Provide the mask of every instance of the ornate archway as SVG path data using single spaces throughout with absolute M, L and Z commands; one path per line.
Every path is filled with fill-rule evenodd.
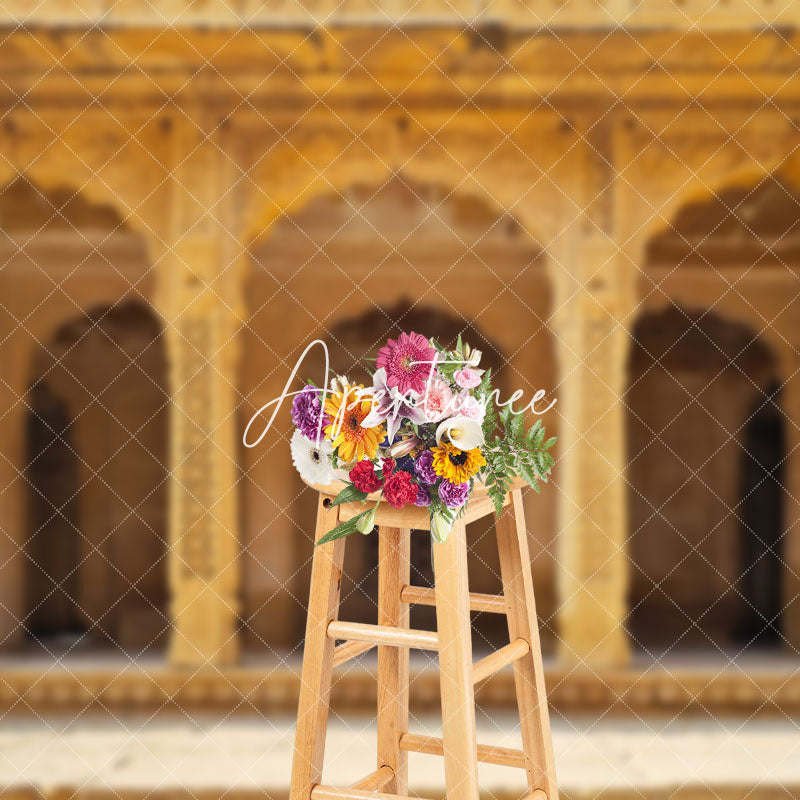
M 661 647 L 690 643 L 725 647 L 780 627 L 780 636 L 797 642 L 797 632 L 791 633 L 791 612 L 769 622 L 796 592 L 797 568 L 791 556 L 795 511 L 790 487 L 795 459 L 790 456 L 797 419 L 797 358 L 794 352 L 797 269 L 800 265 L 799 197 L 787 177 L 777 173 L 750 183 L 737 182 L 708 196 L 695 198 L 677 210 L 671 224 L 648 241 L 639 281 L 641 312 L 633 332 L 627 400 L 630 467 L 631 549 L 634 565 L 631 625 L 636 639 Z M 765 578 L 777 553 L 785 561 L 779 579 Z M 652 569 L 660 546 L 664 548 L 656 580 Z M 771 513 L 753 516 L 755 507 L 768 503 Z M 675 584 L 677 574 L 687 577 L 682 587 Z M 767 437 L 753 440 L 757 429 Z
M 88 202 L 85 196 L 66 187 L 47 191 L 22 177 L 0 192 L 0 264 L 0 289 L 6 299 L 0 312 L 3 372 L 0 393 L 4 447 L 0 550 L 4 553 L 7 579 L 3 584 L 2 642 L 6 647 L 21 643 L 35 633 L 80 632 L 87 622 L 64 598 L 81 594 L 72 559 L 81 547 L 81 508 L 87 506 L 85 468 L 75 436 L 94 443 L 103 435 L 77 431 L 90 416 L 88 408 L 101 408 L 127 380 L 127 374 L 152 357 L 145 383 L 133 381 L 134 388 L 153 390 L 152 396 L 135 391 L 104 408 L 105 419 L 112 419 L 138 398 L 144 411 L 152 400 L 162 406 L 167 402 L 165 369 L 160 324 L 147 307 L 154 283 L 145 240 L 126 226 L 112 207 Z M 48 529 L 63 524 L 74 533 L 64 536 L 66 566 L 44 570 L 66 581 L 59 612 L 46 608 L 51 593 L 38 586 L 28 567 L 46 556 L 30 540 L 33 529 L 43 529 L 45 541 Z M 103 360 L 85 348 L 102 341 L 120 356 L 118 362 Z M 118 637 L 135 646 L 135 623 L 128 625 L 129 632 Z M 162 452 L 164 431 L 159 432 L 154 452 Z M 129 482 L 135 487 L 138 473 L 133 465 Z M 148 344 L 141 352 L 136 350 L 143 335 Z M 52 475 L 64 467 L 61 485 Z M 132 443 L 136 437 L 135 429 L 127 433 Z M 61 515 L 51 510 L 66 504 Z M 38 617 L 27 618 L 39 606 Z M 93 620 L 101 615 L 96 606 Z M 75 405 L 82 391 L 83 402 Z
M 252 262 L 247 293 L 249 308 L 243 362 L 248 365 L 241 388 L 248 401 L 241 414 L 245 422 L 258 407 L 278 395 L 297 357 L 312 338 L 328 340 L 333 368 L 356 375 L 359 359 L 400 330 L 421 329 L 448 339 L 459 333 L 484 352 L 485 361 L 496 365 L 503 384 L 526 392 L 555 385 L 553 341 L 548 326 L 552 294 L 540 249 L 513 217 L 471 194 L 448 193 L 442 186 L 410 182 L 399 176 L 383 184 L 364 183 L 350 186 L 343 195 L 321 194 L 274 226 L 269 235 L 251 248 Z M 243 454 L 245 570 L 244 603 L 251 643 L 297 644 L 302 601 L 294 589 L 311 553 L 307 512 L 308 498 L 297 478 L 287 468 L 290 419 L 284 413 L 263 447 Z M 555 525 L 555 496 L 551 492 L 531 500 L 531 517 L 540 520 L 534 549 L 540 578 L 541 609 L 551 614 L 554 602 L 552 549 L 548 549 Z M 321 381 L 322 360 L 316 354 L 303 365 L 302 376 Z M 489 565 L 482 572 L 487 581 L 496 577 Z M 288 612 L 260 613 L 264 608 L 284 608 Z

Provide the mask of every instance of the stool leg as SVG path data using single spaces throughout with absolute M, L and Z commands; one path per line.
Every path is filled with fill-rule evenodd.
M 378 645 L 378 692 L 377 745 L 378 767 L 389 766 L 396 775 L 383 791 L 394 794 L 407 795 L 408 769 L 406 752 L 399 749 L 400 736 L 408 731 L 408 715 L 409 648 Z M 400 600 L 401 589 L 410 582 L 410 529 L 381 526 L 379 532 L 378 601 L 378 625 L 409 628 L 409 606 Z
M 315 548 L 313 558 L 296 733 L 289 800 L 309 800 L 313 786 L 321 782 L 335 642 L 327 636 L 327 627 L 338 615 L 345 538 L 341 538 Z M 314 541 L 334 528 L 338 521 L 338 508 L 325 508 L 324 497 L 320 497 Z
M 514 663 L 515 681 L 529 790 L 541 789 L 546 793 L 548 800 L 559 800 L 555 772 L 550 727 L 529 552 L 521 493 L 518 488 L 512 492 L 511 503 L 504 510 L 496 525 L 503 590 L 506 603 L 510 639 L 522 638 L 530 643 L 529 654 Z
M 467 550 L 465 524 L 458 520 L 445 543 L 433 543 L 435 590 L 442 706 L 445 773 L 447 800 L 478 800 L 477 754 L 470 613 L 467 568 Z

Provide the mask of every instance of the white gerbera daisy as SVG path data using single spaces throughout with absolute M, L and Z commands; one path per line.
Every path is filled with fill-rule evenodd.
M 295 430 L 290 445 L 293 463 L 303 480 L 309 483 L 319 485 L 327 485 L 337 479 L 330 458 L 333 452 L 331 444 L 328 440 L 321 440 L 319 448 L 299 430 Z

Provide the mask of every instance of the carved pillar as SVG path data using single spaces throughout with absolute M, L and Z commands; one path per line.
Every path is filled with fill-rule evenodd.
M 789 377 L 781 392 L 780 405 L 785 416 L 786 444 L 787 461 L 785 465 L 783 484 L 785 488 L 783 513 L 784 531 L 783 552 L 784 570 L 782 591 L 784 600 L 784 607 L 781 615 L 782 631 L 789 644 L 795 648 L 800 647 L 800 556 L 800 375 L 796 374 L 800 364 L 794 358 L 789 368 Z
M 560 346 L 561 467 L 559 563 L 558 590 L 560 657 L 567 662 L 583 661 L 600 665 L 621 665 L 629 660 L 629 645 L 625 626 L 630 564 L 626 553 L 627 523 L 625 409 L 621 399 L 626 385 L 625 369 L 628 338 L 625 328 L 617 323 L 614 312 L 619 288 L 616 271 L 619 259 L 606 245 L 586 242 L 576 252 L 581 264 L 601 266 L 602 276 L 590 280 L 589 285 L 565 303 L 557 323 Z
M 586 193 L 586 216 L 560 240 L 559 249 L 552 251 L 559 264 L 553 269 L 556 298 L 555 324 L 559 341 L 560 452 L 558 618 L 560 643 L 559 656 L 563 661 L 607 665 L 625 665 L 631 652 L 625 625 L 628 608 L 629 560 L 626 553 L 627 523 L 626 449 L 624 396 L 629 338 L 625 327 L 635 291 L 635 268 L 615 244 L 615 219 L 619 219 L 619 199 L 614 185 L 613 158 L 609 131 L 600 127 L 593 132 L 594 148 L 589 149 L 576 191 Z
M 237 395 L 239 300 L 238 271 L 229 265 L 235 257 L 226 212 L 223 157 L 213 143 L 198 143 L 198 131 L 180 128 L 172 133 L 175 171 L 169 198 L 168 247 L 158 268 L 157 304 L 165 318 L 170 387 L 172 396 L 169 431 L 170 475 L 168 524 L 170 552 L 168 577 L 173 628 L 169 650 L 170 663 L 177 665 L 229 664 L 238 656 L 237 624 L 239 604 L 239 542 L 238 441 L 234 423 Z

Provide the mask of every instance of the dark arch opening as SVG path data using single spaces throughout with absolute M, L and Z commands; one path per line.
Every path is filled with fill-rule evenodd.
M 764 552 L 781 537 L 779 479 L 764 480 L 765 471 L 775 474 L 786 451 L 774 386 L 777 367 L 772 350 L 746 325 L 706 312 L 696 312 L 673 306 L 665 310 L 645 314 L 636 324 L 629 368 L 628 413 L 630 553 L 634 566 L 631 589 L 629 629 L 635 643 L 657 650 L 690 647 L 730 648 L 764 622 L 757 612 L 777 611 L 779 586 L 766 586 L 780 564 Z
M 417 331 L 435 339 L 446 346 L 454 346 L 459 335 L 483 352 L 481 364 L 482 368 L 491 368 L 494 375 L 502 379 L 504 360 L 501 350 L 476 326 L 444 309 L 422 304 L 414 304 L 410 298 L 401 298 L 391 306 L 381 309 L 373 307 L 360 316 L 345 318 L 332 327 L 326 339 L 331 356 L 331 362 L 335 364 L 345 364 L 374 354 L 379 346 L 390 337 L 395 337 L 404 331 Z M 353 364 L 355 372 L 351 377 L 356 380 L 367 380 L 366 363 L 359 360 Z
M 170 625 L 167 613 L 166 550 L 167 413 L 166 363 L 161 326 L 150 309 L 133 300 L 111 308 L 104 307 L 61 324 L 35 356 L 29 395 L 31 408 L 27 433 L 29 493 L 27 596 L 33 642 L 44 648 L 114 646 L 139 653 L 160 648 Z
M 87 626 L 76 604 L 77 576 L 75 569 L 80 557 L 80 550 L 76 493 L 78 489 L 78 462 L 72 441 L 69 412 L 63 399 L 54 393 L 46 381 L 42 381 L 31 390 L 27 426 L 26 459 L 30 489 L 28 497 L 29 530 L 25 545 L 29 558 L 26 563 L 27 606 L 31 611 L 25 627 L 29 639 L 40 641 L 45 638 L 56 637 L 68 640 L 78 638 L 86 632 Z
M 779 384 L 775 380 L 768 388 L 766 398 L 759 398 L 755 403 L 744 431 L 744 439 L 741 463 L 741 506 L 739 531 L 742 575 L 739 587 L 745 601 L 735 634 L 741 645 L 778 643 L 780 636 L 780 620 L 783 604 L 783 580 L 784 576 L 783 545 L 783 477 L 786 454 L 786 438 L 785 419 L 778 402 Z

